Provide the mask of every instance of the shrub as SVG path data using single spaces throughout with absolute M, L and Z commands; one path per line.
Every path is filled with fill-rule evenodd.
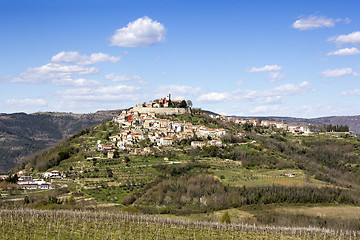
M 230 224 L 231 222 L 230 216 L 228 212 L 226 211 L 223 215 L 220 221 L 222 223 Z
M 136 197 L 132 194 L 128 195 L 122 202 L 122 204 L 126 206 L 130 205 L 136 201 Z

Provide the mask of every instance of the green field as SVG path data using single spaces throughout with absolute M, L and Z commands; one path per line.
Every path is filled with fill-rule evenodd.
M 103 211 L 68 211 L 62 210 L 58 211 L 18 209 L 20 210 L 0 210 L 0 237 L 3 239 L 320 239 L 360 239 L 360 232 L 350 231 L 342 232 L 310 227 L 304 228 L 259 226 L 244 224 L 228 224 L 210 223 L 150 216 L 144 215 L 134 215 L 120 212 L 116 213 L 112 213 Z

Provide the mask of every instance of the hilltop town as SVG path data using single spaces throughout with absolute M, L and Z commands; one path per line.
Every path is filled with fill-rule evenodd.
M 108 158 L 112 158 L 115 150 L 125 150 L 136 154 L 145 153 L 151 153 L 150 147 L 139 148 L 133 147 L 138 143 L 142 141 L 147 141 L 151 144 L 157 146 L 171 146 L 175 141 L 198 139 L 191 142 L 191 147 L 216 146 L 222 146 L 223 143 L 221 139 L 227 132 L 221 128 L 217 129 L 211 128 L 201 125 L 194 125 L 190 122 L 172 121 L 163 117 L 176 114 L 192 114 L 192 110 L 188 104 L 192 101 L 178 100 L 171 100 L 171 96 L 169 93 L 165 98 L 159 99 L 145 103 L 139 103 L 133 108 L 127 111 L 123 111 L 119 116 L 113 118 L 113 122 L 119 125 L 120 132 L 113 136 L 109 137 L 110 143 L 103 143 L 99 140 L 97 143 L 97 151 L 108 151 Z M 282 122 L 277 122 L 265 120 L 260 122 L 258 119 L 242 119 L 231 117 L 209 114 L 210 118 L 241 125 L 247 124 L 256 127 L 270 128 L 276 130 L 286 131 L 291 133 L 304 134 L 309 134 L 311 130 L 307 127 L 301 126 L 289 126 Z M 245 133 L 237 133 L 240 137 L 244 137 Z M 200 111 L 193 114 L 205 114 Z
M 132 146 L 141 141 L 149 141 L 149 143 L 158 146 L 168 146 L 173 145 L 174 141 L 180 141 L 184 139 L 191 139 L 195 137 L 203 139 L 204 138 L 208 138 L 207 145 L 212 145 L 221 146 L 222 142 L 220 138 L 226 134 L 225 129 L 216 129 L 210 128 L 200 125 L 193 125 L 192 123 L 177 121 L 172 121 L 168 119 L 164 119 L 158 116 L 164 116 L 175 114 L 191 114 L 191 109 L 187 104 L 185 100 L 170 100 L 170 94 L 165 98 L 147 103 L 139 103 L 136 107 L 128 111 L 124 111 L 118 116 L 113 118 L 113 121 L 118 124 L 119 128 L 121 131 L 114 136 L 108 137 L 112 144 L 103 144 L 98 141 L 97 146 L 98 151 L 119 149 L 124 150 L 138 154 L 144 152 L 150 152 L 150 148 L 146 147 L 142 149 L 138 148 L 133 149 Z M 195 147 L 205 145 L 205 142 L 193 141 L 191 145 Z M 108 157 L 112 158 L 112 153 L 110 152 Z

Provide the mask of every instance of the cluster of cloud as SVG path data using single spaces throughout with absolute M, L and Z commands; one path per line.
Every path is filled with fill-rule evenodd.
M 132 75 L 128 75 L 124 74 L 123 75 L 119 74 L 110 73 L 112 74 L 107 74 L 105 77 L 106 80 L 108 80 L 116 82 L 120 82 L 136 80 L 141 80 L 141 76 L 140 76 L 136 74 Z
M 320 28 L 330 28 L 334 27 L 337 22 L 341 22 L 350 23 L 350 19 L 336 19 L 330 18 L 323 16 L 318 16 L 312 15 L 307 17 L 303 17 L 295 21 L 292 26 L 296 29 L 301 30 L 308 30 Z M 335 43 L 337 46 L 346 45 L 360 45 L 360 31 L 356 31 L 349 34 L 345 35 L 334 36 L 327 39 L 327 41 Z M 347 68 L 329 69 L 325 70 L 320 73 L 323 77 L 330 78 L 339 78 L 347 76 L 359 76 L 359 74 L 353 71 L 352 68 L 346 67 Z M 350 48 L 344 48 L 332 51 L 325 54 L 328 56 L 343 56 L 356 55 L 360 54 L 360 50 L 355 47 Z
M 158 86 L 155 90 L 155 97 L 158 98 L 166 96 L 166 94 L 171 93 L 172 97 L 172 99 L 193 99 L 198 96 L 203 92 L 203 89 L 199 87 L 193 87 L 185 85 L 177 85 L 173 84 L 171 85 L 164 85 Z
M 73 75 L 88 75 L 97 74 L 99 71 L 99 69 L 92 67 L 86 67 L 78 65 L 64 65 L 56 63 L 49 63 L 40 67 L 30 68 L 18 74 L 17 76 L 11 77 L 10 76 L 4 77 L 8 81 L 16 83 L 26 83 L 35 84 L 47 82 L 49 81 L 55 84 L 60 82 L 60 86 L 62 81 L 68 82 L 68 83 L 72 81 Z
M 49 83 L 61 86 L 72 86 L 99 85 L 99 82 L 95 80 L 87 80 L 84 78 L 74 78 L 74 76 L 94 75 L 99 73 L 99 68 L 84 66 L 104 62 L 110 62 L 114 63 L 119 61 L 122 57 L 116 57 L 103 53 L 94 53 L 89 56 L 87 55 L 83 55 L 76 51 L 70 51 L 68 52 L 62 51 L 51 58 L 51 62 L 39 67 L 29 68 L 15 76 L 8 76 L 2 77 L 7 81 L 15 83 L 25 83 L 32 84 Z
M 85 55 L 81 55 L 79 52 L 75 51 L 71 51 L 67 52 L 63 51 L 59 53 L 52 57 L 51 61 L 55 63 L 74 63 L 78 65 L 87 65 L 99 63 L 104 62 L 114 62 L 112 63 L 118 62 L 121 58 L 121 56 L 115 57 L 108 54 L 103 53 L 99 52 L 100 53 L 94 53 L 89 56 Z
M 356 31 L 346 35 L 335 36 L 328 39 L 328 41 L 333 42 L 336 44 L 340 45 L 344 44 L 359 45 L 360 45 L 360 31 Z
M 49 84 L 66 87 L 73 87 L 67 90 L 59 91 L 55 95 L 64 106 L 72 103 L 73 107 L 86 105 L 85 101 L 97 104 L 101 100 L 102 103 L 115 100 L 124 100 L 138 99 L 140 95 L 136 93 L 139 89 L 130 85 L 107 85 L 97 80 L 90 80 L 78 76 L 94 75 L 99 73 L 99 69 L 95 67 L 87 67 L 86 65 L 104 62 L 110 62 L 114 63 L 120 60 L 122 57 L 115 57 L 102 53 L 96 53 L 89 55 L 83 55 L 76 51 L 68 52 L 62 51 L 51 58 L 51 62 L 39 67 L 30 68 L 13 77 L 9 76 L 3 77 L 7 81 L 14 83 L 41 84 Z M 26 98 L 24 99 L 10 99 L 4 102 L 7 106 L 17 106 L 21 108 L 25 108 L 29 105 L 40 108 L 47 106 L 46 101 L 42 99 L 34 99 Z M 113 81 L 120 80 L 129 80 L 134 79 L 141 80 L 140 76 L 136 75 L 126 77 L 118 75 L 111 74 L 106 76 Z M 75 104 L 80 101 L 83 104 Z
M 305 94 L 314 90 L 313 89 L 308 81 L 304 81 L 298 84 L 283 84 L 279 86 L 272 88 L 263 90 L 251 89 L 240 89 L 240 88 L 230 92 L 212 92 L 208 93 L 204 92 L 195 100 L 205 105 L 210 103 L 211 107 L 214 103 L 229 102 L 235 103 L 238 102 L 244 103 L 245 102 L 251 103 L 249 104 L 233 105 L 233 111 L 239 111 L 236 109 L 241 109 L 241 111 L 245 111 L 245 114 L 270 114 L 289 115 L 293 111 L 295 115 L 300 114 L 293 109 L 295 108 L 290 108 L 284 104 L 285 102 L 285 97 L 293 97 Z M 244 113 L 238 113 L 238 115 L 244 115 Z M 227 113 L 230 114 L 235 114 L 233 113 Z
M 48 107 L 48 102 L 45 100 L 41 98 L 26 98 L 18 99 L 10 98 L 12 99 L 8 99 L 1 101 L 0 100 L 0 105 L 2 109 L 2 111 L 9 113 L 14 112 L 29 112 L 27 113 L 33 112 L 37 112 L 42 110 L 46 110 Z
M 343 96 L 347 96 L 351 95 L 360 96 L 360 90 L 358 89 L 355 89 L 347 91 L 342 91 L 340 95 Z
M 328 41 L 334 43 L 338 46 L 345 45 L 360 45 L 360 31 L 356 31 L 346 35 L 334 36 L 329 38 Z M 327 53 L 327 56 L 341 56 L 356 55 L 360 54 L 360 50 L 355 47 L 351 47 L 353 48 L 346 48 L 340 49 Z
M 331 78 L 338 78 L 348 76 L 359 76 L 359 74 L 353 71 L 352 68 L 340 68 L 338 69 L 328 69 L 322 72 L 321 71 L 321 75 L 324 77 Z
M 69 89 L 62 91 L 58 91 L 57 94 L 62 97 L 62 99 L 70 100 L 85 101 L 105 101 L 128 100 L 134 100 L 139 99 L 138 93 L 140 89 L 137 87 L 129 85 L 125 85 L 120 84 L 120 85 L 103 86 L 95 87 L 85 87 L 73 89 Z
M 360 31 L 356 31 L 358 32 L 354 32 L 347 35 L 342 35 L 329 38 L 328 41 L 333 42 L 339 46 L 340 45 L 347 44 L 360 45 Z M 359 74 L 358 73 L 353 71 L 352 68 L 347 67 L 347 68 L 332 69 L 328 69 L 320 73 L 323 77 L 332 78 L 338 78 L 348 76 L 359 76 Z M 351 47 L 353 48 L 344 48 L 340 49 L 327 53 L 327 56 L 343 56 L 356 55 L 360 54 L 360 50 L 355 47 Z
M 283 79 L 285 75 L 278 72 L 282 70 L 282 67 L 278 65 L 266 65 L 262 67 L 253 67 L 249 69 L 246 69 L 245 72 L 251 72 L 249 73 L 260 72 L 269 72 L 269 80 L 273 82 L 273 81 L 277 81 Z
M 351 19 L 336 19 L 328 18 L 324 16 L 318 16 L 312 15 L 307 17 L 303 17 L 297 20 L 293 23 L 292 27 L 299 30 L 308 30 L 320 28 L 330 28 L 334 27 L 337 22 L 342 22 L 349 23 Z
M 165 41 L 166 31 L 164 25 L 145 16 L 140 18 L 133 22 L 131 22 L 125 27 L 116 30 L 115 34 L 110 38 L 110 46 L 129 47 L 144 47 L 156 44 L 157 43 L 161 43 Z
M 40 98 L 35 99 L 33 98 L 27 98 L 23 99 L 8 99 L 3 103 L 10 105 L 14 105 L 29 106 L 44 106 L 48 103 L 46 101 Z
M 360 50 L 355 47 L 351 47 L 353 48 L 346 48 L 340 49 L 327 53 L 327 56 L 343 56 L 352 55 L 356 55 L 360 54 Z
M 246 90 L 238 89 L 231 92 L 215 92 L 203 93 L 197 97 L 197 101 L 204 102 L 217 102 L 238 100 L 247 101 L 254 103 L 260 103 L 264 104 L 279 103 L 283 101 L 283 96 L 291 96 L 296 95 L 303 94 L 311 90 L 310 82 L 305 81 L 297 85 L 291 84 L 284 84 L 270 89 L 264 90 Z
M 278 71 L 282 70 L 282 67 L 277 65 L 266 65 L 262 67 L 253 67 L 250 69 L 244 70 L 247 72 L 267 72 Z
M 58 99 L 59 105 L 66 106 L 70 106 L 77 108 L 94 104 L 112 104 L 117 101 L 132 101 L 137 100 L 144 96 L 139 87 L 133 85 L 147 85 L 138 74 L 131 75 L 110 73 L 104 76 L 104 79 L 114 83 L 110 84 L 96 80 L 91 80 L 87 79 L 89 75 L 95 75 L 99 73 L 99 69 L 90 65 L 101 63 L 115 63 L 121 60 L 122 56 L 112 56 L 108 54 L 100 52 L 88 55 L 79 53 L 78 51 L 62 51 L 52 57 L 50 62 L 42 66 L 38 67 L 29 68 L 15 76 L 3 76 L 2 78 L 9 82 L 15 83 L 38 84 L 50 84 L 65 87 L 73 87 L 63 90 L 57 91 L 55 95 Z M 110 46 L 129 47 L 143 47 L 148 46 L 165 41 L 166 30 L 164 25 L 146 16 L 129 23 L 126 27 L 118 29 L 110 39 Z M 23 99 L 10 99 L 2 103 L 9 105 L 28 106 L 26 105 L 43 106 L 48 104 L 42 99 L 34 99 L 27 98 Z M 115 84 L 117 82 L 125 83 L 127 84 Z

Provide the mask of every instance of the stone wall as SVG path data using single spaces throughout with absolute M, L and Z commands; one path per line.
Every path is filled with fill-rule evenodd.
M 159 108 L 141 107 L 135 107 L 131 110 L 141 113 L 146 113 L 151 114 L 149 113 L 154 112 L 157 114 L 169 115 L 176 114 L 180 114 L 191 113 L 191 109 L 189 108 Z

